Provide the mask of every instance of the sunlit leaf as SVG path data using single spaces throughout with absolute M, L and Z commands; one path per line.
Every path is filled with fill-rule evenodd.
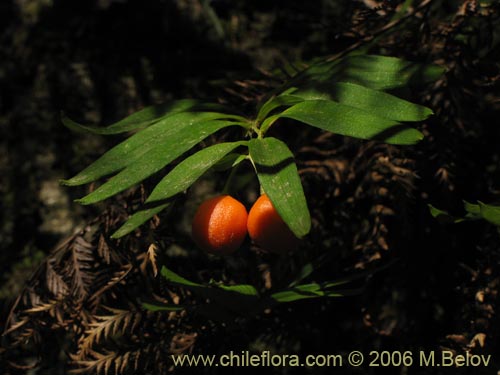
M 414 144 L 423 139 L 423 134 L 417 130 L 402 124 L 396 121 L 380 117 L 360 109 L 327 100 L 310 100 L 295 105 L 284 111 L 280 116 L 297 120 L 312 126 L 338 134 L 364 139 L 369 139 L 382 141 L 387 143 L 407 145 Z
M 199 113 L 178 113 L 163 119 L 133 135 L 108 151 L 93 163 L 71 179 L 61 181 L 63 184 L 72 186 L 85 184 L 96 180 L 102 177 L 119 171 L 131 164 L 142 158 L 149 157 L 149 152 L 153 149 L 166 144 L 174 145 L 174 149 L 178 138 L 185 134 L 200 128 L 199 124 L 214 120 L 227 119 L 228 115 L 220 113 L 208 112 L 201 112 Z M 229 124 L 238 124 L 236 121 Z M 175 138 L 175 142 L 170 141 Z
M 90 126 L 80 124 L 70 119 L 64 115 L 62 117 L 63 124 L 72 130 L 76 131 L 87 132 L 94 134 L 107 135 L 117 134 L 143 128 L 165 117 L 192 109 L 202 104 L 197 100 L 189 99 L 185 99 L 158 105 L 147 107 L 115 123 L 104 127 Z
M 221 159 L 213 166 L 213 170 L 218 171 L 224 171 L 232 168 L 238 165 L 247 158 L 247 155 L 243 154 L 235 153 L 229 153 L 229 154 L 225 156 Z
M 197 152 L 180 163 L 158 183 L 146 201 L 146 204 L 151 203 L 156 203 L 160 205 L 153 207 L 148 207 L 140 210 L 132 215 L 112 236 L 114 238 L 119 238 L 131 232 L 170 205 L 167 203 L 160 203 L 187 189 L 200 177 L 223 157 L 229 152 L 247 142 L 243 142 L 222 143 L 211 146 Z
M 294 91 L 295 89 L 294 87 L 278 96 L 271 97 L 268 101 L 263 104 L 258 113 L 257 122 L 261 122 L 265 118 L 274 110 L 280 107 L 286 106 L 287 107 L 298 103 L 304 101 L 302 97 L 288 94 L 288 92 Z
M 131 187 L 160 170 L 175 159 L 183 154 L 209 135 L 223 128 L 237 124 L 231 121 L 215 120 L 211 121 L 193 124 L 192 126 L 178 127 L 176 132 L 172 132 L 168 138 L 164 139 L 162 143 L 153 148 L 148 150 L 147 155 L 136 159 L 124 169 L 94 191 L 78 201 L 82 204 L 92 204 L 110 197 L 126 189 Z
M 209 169 L 230 152 L 239 146 L 246 145 L 246 141 L 223 143 L 216 144 L 201 150 L 187 158 L 179 164 L 158 183 L 146 201 L 146 203 L 150 203 L 163 200 L 171 197 L 176 194 L 185 190 L 190 186 Z
M 337 83 L 318 85 L 305 88 L 293 92 L 293 97 L 299 97 L 308 100 L 331 100 L 349 106 L 361 109 L 379 117 L 397 121 L 420 121 L 424 120 L 432 114 L 432 111 L 428 108 L 396 97 L 387 93 L 375 90 L 352 83 L 340 82 Z
M 293 155 L 284 142 L 272 137 L 267 137 L 262 139 L 254 139 L 249 142 L 249 146 L 250 156 L 255 166 L 260 184 L 279 214 L 295 235 L 300 238 L 306 235 L 310 230 L 311 222 L 310 215 L 300 179 L 294 160 Z
M 294 87 L 301 87 L 301 83 L 310 83 L 311 81 L 322 82 L 349 82 L 353 83 L 377 90 L 387 90 L 406 86 L 409 84 L 422 84 L 428 82 L 433 82 L 439 78 L 443 73 L 444 69 L 435 65 L 429 65 L 414 63 L 393 57 L 370 55 L 353 55 L 334 61 L 317 63 L 300 73 L 286 84 L 285 88 Z
M 170 203 L 164 203 L 151 208 L 142 209 L 136 212 L 116 231 L 111 235 L 111 238 L 117 239 L 122 237 L 130 233 L 137 228 L 165 209 L 170 206 Z

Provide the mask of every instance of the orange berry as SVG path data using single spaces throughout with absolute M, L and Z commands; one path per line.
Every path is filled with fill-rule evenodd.
M 202 249 L 211 254 L 226 255 L 236 251 L 241 245 L 246 237 L 247 229 L 246 227 L 248 214 L 244 205 L 237 200 L 227 195 L 222 195 L 207 200 L 200 205 L 196 213 L 192 222 L 192 236 L 196 244 Z
M 254 242 L 262 248 L 269 251 L 281 254 L 297 248 L 299 243 L 299 239 L 292 232 L 280 216 L 267 196 L 264 194 L 259 197 L 250 210 L 248 217 L 247 228 L 250 236 Z

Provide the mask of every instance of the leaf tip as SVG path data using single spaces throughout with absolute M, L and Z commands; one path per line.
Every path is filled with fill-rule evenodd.
M 114 232 L 110 237 L 112 239 L 119 239 L 126 235 L 127 233 L 122 230 L 120 228 Z
M 89 205 L 97 202 L 91 201 L 89 201 L 91 200 L 87 199 L 87 196 L 82 198 L 76 199 L 73 201 L 82 205 Z
M 110 238 L 115 239 L 119 239 L 125 236 L 133 231 L 133 230 L 137 228 L 137 226 L 131 225 L 130 224 L 128 219 L 126 222 L 111 235 Z
M 71 186 L 70 180 L 66 179 L 60 179 L 59 182 L 60 185 L 67 186 Z

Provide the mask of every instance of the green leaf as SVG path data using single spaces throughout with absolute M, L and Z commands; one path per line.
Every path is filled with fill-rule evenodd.
M 286 91 L 278 96 L 271 97 L 268 101 L 263 104 L 258 113 L 257 120 L 255 120 L 259 123 L 264 119 L 274 110 L 280 107 L 285 106 L 290 106 L 298 103 L 304 101 L 302 97 L 294 95 L 289 95 L 289 91 L 290 92 L 296 89 L 294 88 Z
M 166 280 L 175 284 L 187 287 L 203 287 L 203 285 L 190 281 L 182 277 L 176 273 L 164 266 L 163 266 L 161 270 L 161 274 Z
M 193 131 L 197 132 L 200 127 L 200 123 L 215 120 L 226 119 L 229 115 L 211 112 L 202 112 L 198 113 L 178 113 L 164 118 L 152 125 L 133 135 L 108 151 L 93 163 L 71 179 L 61 181 L 63 184 L 72 186 L 85 184 L 96 180 L 104 176 L 114 173 L 123 169 L 134 162 L 143 158 L 149 157 L 149 153 L 153 148 L 167 144 L 171 145 L 175 148 L 178 138 L 187 132 Z M 232 122 L 231 125 L 236 124 L 242 125 L 237 122 Z M 172 138 L 176 141 L 171 142 Z
M 145 309 L 151 311 L 155 312 L 162 311 L 180 311 L 185 310 L 185 307 L 180 305 L 159 305 L 147 303 L 145 303 L 143 301 L 142 305 Z
M 340 297 L 350 295 L 359 294 L 364 288 L 340 289 L 339 287 L 361 276 L 357 275 L 346 279 L 318 284 L 319 283 L 302 284 L 261 297 L 253 286 L 248 284 L 232 285 L 225 285 L 221 283 L 213 282 L 208 286 L 195 283 L 184 278 L 163 266 L 161 272 L 168 282 L 185 288 L 200 296 L 207 299 L 204 304 L 193 305 L 193 311 L 200 313 L 213 319 L 231 320 L 239 316 L 251 316 L 278 303 L 285 303 L 308 298 L 329 297 Z M 165 310 L 170 311 L 175 311 L 183 306 L 176 306 L 148 304 L 142 303 L 146 308 L 155 311 Z
M 166 203 L 150 208 L 143 209 L 134 213 L 120 228 L 111 235 L 111 238 L 116 239 L 120 238 L 130 233 L 153 217 L 166 208 L 170 206 L 170 203 Z
M 213 166 L 213 170 L 218 171 L 224 171 L 232 168 L 237 166 L 238 165 L 247 158 L 247 155 L 243 154 L 235 153 L 229 153 L 229 154 L 225 156 L 221 159 Z
M 455 223 L 463 219 L 456 218 L 451 215 L 447 212 L 437 208 L 430 204 L 428 204 L 429 210 L 430 210 L 430 214 L 435 218 L 445 223 L 455 222 Z
M 257 291 L 252 285 L 244 284 L 240 284 L 238 285 L 228 285 L 230 286 L 222 285 L 218 285 L 219 288 L 225 291 L 229 292 L 236 293 L 247 296 L 258 296 L 258 292 Z
M 320 292 L 303 292 L 299 290 L 287 290 L 272 294 L 271 297 L 273 300 L 279 303 L 285 303 L 310 298 L 317 298 L 323 296 Z
M 370 139 L 382 141 L 386 143 L 408 145 L 415 144 L 423 138 L 423 134 L 417 130 L 392 120 L 377 116 L 357 108 L 326 100 L 310 100 L 295 105 L 281 113 L 280 116 L 290 118 L 324 130 L 347 136 L 364 139 Z
M 214 282 L 209 286 L 196 283 L 186 279 L 164 266 L 163 266 L 161 270 L 161 275 L 168 281 L 174 284 L 185 287 L 189 289 L 196 290 L 200 290 L 196 288 L 201 288 L 209 290 L 212 292 L 215 291 L 220 293 L 235 294 L 240 294 L 244 296 L 257 296 L 258 294 L 257 290 L 251 285 L 246 284 L 232 285 L 225 285 L 221 283 Z
M 293 281 L 288 286 L 292 287 L 296 285 L 301 281 L 309 276 L 314 272 L 315 268 L 313 263 L 311 262 L 307 262 L 309 263 L 304 264 Z
M 293 96 L 302 98 L 306 100 L 332 100 L 348 106 L 365 110 L 374 115 L 384 118 L 397 121 L 423 121 L 433 113 L 429 108 L 409 102 L 386 93 L 358 85 L 353 83 L 339 82 L 340 83 L 318 85 L 303 89 L 293 92 Z
M 479 204 L 475 204 L 465 201 L 463 201 L 464 205 L 464 209 L 465 209 L 467 213 L 467 217 L 472 218 L 480 218 L 481 216 L 481 208 Z
M 480 208 L 481 216 L 486 220 L 495 225 L 500 226 L 500 206 L 495 206 L 478 202 L 480 206 Z
M 163 200 L 171 197 L 185 190 L 189 187 L 209 169 L 213 166 L 231 151 L 240 146 L 248 144 L 245 140 L 240 142 L 222 143 L 211 146 L 197 152 L 180 163 L 158 183 L 146 201 L 146 203 L 150 203 Z
M 211 134 L 223 128 L 237 124 L 231 121 L 214 120 L 200 123 L 196 123 L 190 126 L 177 127 L 175 132 L 170 132 L 170 137 L 163 139 L 162 143 L 151 149 L 141 158 L 134 159 L 133 163 L 128 166 L 94 191 L 78 201 L 84 205 L 96 203 L 112 196 L 126 189 L 131 187 L 160 170 L 168 164 Z
M 282 115 L 283 112 L 280 113 L 276 114 L 268 117 L 263 121 L 260 127 L 262 135 L 263 134 L 265 134 L 272 125 L 283 116 Z
M 147 107 L 117 122 L 105 127 L 88 126 L 79 124 L 62 114 L 62 121 L 65 126 L 72 130 L 77 131 L 103 135 L 112 135 L 139 129 L 147 126 L 157 121 L 162 118 L 181 112 L 187 111 L 201 105 L 199 101 L 191 99 L 186 99 L 153 106 Z
M 185 288 L 202 297 L 209 299 L 211 303 L 207 303 L 199 307 L 199 313 L 218 312 L 229 311 L 244 315 L 261 308 L 260 305 L 261 301 L 254 287 L 250 285 L 236 285 L 228 286 L 216 283 L 208 286 L 195 283 L 184 278 L 163 266 L 161 272 L 168 282 Z
M 467 213 L 464 217 L 454 217 L 450 215 L 446 212 L 429 205 L 431 212 L 432 216 L 436 218 L 444 218 L 455 223 L 466 221 L 477 220 L 483 219 L 495 225 L 500 226 L 500 206 L 488 204 L 482 202 L 478 202 L 478 204 L 471 203 L 463 200 L 464 208 Z
M 262 139 L 252 139 L 249 143 L 250 156 L 255 166 L 260 184 L 279 214 L 295 235 L 300 238 L 304 236 L 310 231 L 311 223 L 310 215 L 299 175 L 291 152 L 285 143 L 275 138 L 269 137 Z
M 353 55 L 331 62 L 324 62 L 313 65 L 304 71 L 300 73 L 289 82 L 285 87 L 301 87 L 299 84 L 313 80 L 320 82 L 349 82 L 353 83 L 377 90 L 387 90 L 406 86 L 409 84 L 422 84 L 428 82 L 433 82 L 439 78 L 443 73 L 444 69 L 435 65 L 427 65 L 410 62 L 397 58 L 393 57 L 370 55 Z
M 158 183 L 146 201 L 146 204 L 162 202 L 187 189 L 202 175 L 228 153 L 237 147 L 248 143 L 243 141 L 242 142 L 224 143 L 214 145 L 206 148 L 187 158 L 179 164 Z M 169 202 L 153 207 L 149 207 L 141 210 L 133 214 L 111 237 L 114 238 L 119 238 L 129 233 L 150 219 L 164 209 L 169 206 Z
M 333 290 L 329 290 L 329 287 L 323 287 L 319 284 L 315 283 L 308 284 L 298 285 L 292 288 L 271 294 L 271 298 L 276 302 L 281 303 L 291 302 L 304 299 L 323 297 L 341 297 L 347 294 L 340 291 Z

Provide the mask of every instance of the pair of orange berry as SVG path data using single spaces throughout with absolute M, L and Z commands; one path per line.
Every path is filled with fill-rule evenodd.
M 298 239 L 288 227 L 277 212 L 266 194 L 259 197 L 248 213 L 245 207 L 242 203 L 228 195 L 217 196 L 202 203 L 195 214 L 192 224 L 192 235 L 195 242 L 200 248 L 211 254 L 225 255 L 233 253 L 241 246 L 248 232 L 252 240 L 260 247 L 268 251 L 276 253 L 284 253 L 298 246 Z

